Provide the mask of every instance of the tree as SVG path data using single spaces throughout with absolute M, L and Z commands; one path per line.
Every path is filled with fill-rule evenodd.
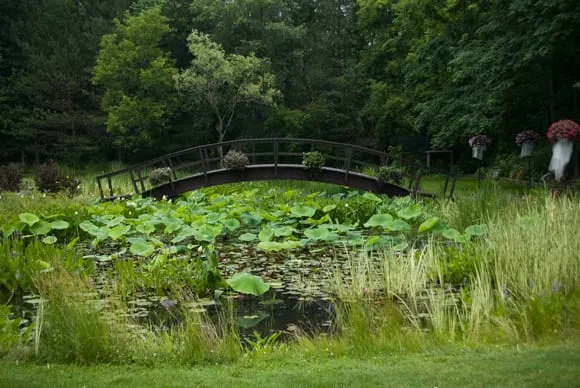
M 94 84 L 105 87 L 105 93 L 102 102 L 102 108 L 108 113 L 107 130 L 115 136 L 117 145 L 135 151 L 152 144 L 164 134 L 173 115 L 178 107 L 173 77 L 178 73 L 173 62 L 160 46 L 164 37 L 170 30 L 166 17 L 162 15 L 159 7 L 153 7 L 142 11 L 134 15 L 126 14 L 124 21 L 115 20 L 116 27 L 114 33 L 102 36 L 101 47 L 94 72 Z
M 183 98 L 186 109 L 206 104 L 215 116 L 215 128 L 217 132 L 219 143 L 224 141 L 237 110 L 243 105 L 261 104 L 272 107 L 280 93 L 275 87 L 274 75 L 266 70 L 266 62 L 252 55 L 243 56 L 236 54 L 227 54 L 219 44 L 211 40 L 209 36 L 195 30 L 188 37 L 189 49 L 194 58 L 189 68 L 184 70 L 175 78 L 177 89 Z

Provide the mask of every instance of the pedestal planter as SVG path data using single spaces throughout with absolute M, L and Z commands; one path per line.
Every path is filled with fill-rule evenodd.
M 563 178 L 565 169 L 570 160 L 573 153 L 574 147 L 574 143 L 570 140 L 566 138 L 559 138 L 553 146 L 553 153 L 549 168 L 550 171 L 554 172 L 556 180 L 559 181 Z
M 530 157 L 534 149 L 535 145 L 534 143 L 523 143 L 521 146 L 521 150 L 520 157 Z
M 486 147 L 476 146 L 475 145 L 472 149 L 472 157 L 476 159 L 483 160 L 483 152 L 484 152 Z

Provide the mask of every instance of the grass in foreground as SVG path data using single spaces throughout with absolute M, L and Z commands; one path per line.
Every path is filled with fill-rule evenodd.
M 447 387 L 452 386 L 464 387 L 529 386 L 545 387 L 550 386 L 580 386 L 580 347 L 559 346 L 547 348 L 459 348 L 412 354 L 378 354 L 361 358 L 324 358 L 310 359 L 299 353 L 289 353 L 280 361 L 261 358 L 257 360 L 251 359 L 228 365 L 203 365 L 188 368 L 164 364 L 152 368 L 137 366 L 111 366 L 103 365 L 91 367 L 0 363 L 0 387 L 182 387 L 189 386 L 202 387 L 225 386 L 279 387 L 373 386 Z

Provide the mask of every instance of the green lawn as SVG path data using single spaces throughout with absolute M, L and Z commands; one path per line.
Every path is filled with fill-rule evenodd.
M 413 354 L 380 354 L 363 358 L 307 359 L 293 352 L 281 360 L 269 361 L 261 360 L 225 365 L 209 365 L 186 367 L 159 365 L 154 367 L 101 365 L 90 367 L 0 363 L 0 387 L 7 387 L 225 387 L 286 387 L 378 386 L 441 387 L 528 387 L 567 387 L 580 386 L 580 347 L 558 346 L 545 348 L 493 348 L 442 350 Z

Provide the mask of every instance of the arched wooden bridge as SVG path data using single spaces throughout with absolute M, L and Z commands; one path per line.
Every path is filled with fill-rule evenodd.
M 455 186 L 455 174 L 437 170 L 379 151 L 355 145 L 321 140 L 286 138 L 268 138 L 266 139 L 244 139 L 198 146 L 158 157 L 143 163 L 98 176 L 97 183 L 103 200 L 129 196 L 136 193 L 157 198 L 165 197 L 170 198 L 199 188 L 244 181 L 291 180 L 313 181 L 341 185 L 365 191 L 393 196 L 419 195 L 452 197 Z M 388 166 L 394 163 L 404 168 L 403 178 L 399 183 L 383 182 L 365 172 L 375 170 L 381 166 Z M 242 151 L 249 157 L 250 164 L 242 171 L 223 168 L 220 154 L 224 155 L 231 149 Z M 326 157 L 325 165 L 319 172 L 313 173 L 305 169 L 302 163 L 303 152 L 319 151 Z M 421 190 L 421 177 L 435 174 L 445 177 L 439 180 L 443 186 L 438 192 Z M 157 168 L 169 168 L 171 172 L 167 182 L 159 185 L 151 185 L 149 177 L 150 172 Z

